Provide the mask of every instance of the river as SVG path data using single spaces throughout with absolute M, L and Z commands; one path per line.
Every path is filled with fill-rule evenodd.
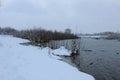
M 70 40 L 54 41 L 49 44 L 51 45 L 52 43 L 52 47 L 57 48 L 61 47 L 59 46 L 64 46 L 68 49 L 71 50 L 76 44 L 78 49 L 79 46 L 80 48 L 80 55 L 73 61 L 70 58 L 66 57 L 68 58 L 63 58 L 63 62 L 64 61 L 71 64 L 71 65 L 76 66 L 69 62 L 71 62 L 71 61 L 75 63 L 77 66 L 79 70 L 92 75 L 97 79 L 95 80 L 120 80 L 120 41 L 114 40 L 97 39 L 95 39 L 88 37 L 83 37 L 80 39 L 74 40 Z M 77 43 L 74 43 L 75 42 Z
M 116 40 L 109 40 L 99 39 L 99 40 L 88 38 L 82 38 L 81 43 L 81 50 L 80 55 L 76 60 L 76 61 L 79 65 L 79 69 L 84 72 L 88 73 L 92 75 L 97 79 L 95 80 L 120 80 L 120 42 Z

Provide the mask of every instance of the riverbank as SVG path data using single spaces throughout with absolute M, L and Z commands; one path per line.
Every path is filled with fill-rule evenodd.
M 0 80 L 93 80 L 95 79 L 91 76 L 85 73 L 78 71 L 79 70 L 74 67 L 69 65 L 68 64 L 58 60 L 58 59 L 62 59 L 59 57 L 57 57 L 50 54 L 53 53 L 67 52 L 67 50 L 63 48 L 56 50 L 52 50 L 48 48 L 42 48 L 34 46 L 28 45 L 29 46 L 21 45 L 20 44 L 20 43 L 29 42 L 28 40 L 24 40 L 24 39 L 17 38 L 10 36 L 0 36 L 0 71 Z

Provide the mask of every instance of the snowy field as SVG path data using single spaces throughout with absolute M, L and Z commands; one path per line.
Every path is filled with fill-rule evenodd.
M 73 67 L 68 64 L 58 60 L 60 58 L 55 56 L 54 56 L 50 53 L 59 54 L 65 55 L 64 54 L 69 55 L 70 52 L 66 50 L 66 49 L 62 47 L 62 48 L 56 50 L 52 50 L 48 48 L 43 48 L 32 46 L 27 46 L 21 45 L 18 43 L 28 42 L 28 40 L 24 40 L 24 39 L 17 38 L 10 36 L 5 36 L 1 35 L 0 38 L 0 80 L 93 80 L 95 79 L 91 76 L 85 73 L 79 71 L 74 67 Z

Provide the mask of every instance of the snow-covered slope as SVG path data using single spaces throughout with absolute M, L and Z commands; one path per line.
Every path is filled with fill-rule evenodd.
M 95 79 L 91 76 L 85 73 L 79 71 L 75 68 L 61 61 L 57 60 L 57 59 L 52 57 L 49 53 L 49 48 L 45 48 L 41 49 L 41 48 L 33 46 L 27 46 L 21 45 L 18 43 L 28 42 L 28 40 L 21 39 L 10 36 L 0 36 L 0 80 L 93 80 Z M 52 51 L 55 52 L 57 53 L 57 51 Z

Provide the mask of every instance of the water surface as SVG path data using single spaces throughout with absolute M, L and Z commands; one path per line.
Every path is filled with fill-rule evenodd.
M 80 55 L 76 60 L 77 63 L 80 63 L 79 68 L 82 71 L 88 73 L 92 75 L 97 79 L 95 80 L 120 80 L 120 42 L 115 40 L 98 40 L 87 38 L 82 38 L 81 46 L 81 48 L 82 46 Z

